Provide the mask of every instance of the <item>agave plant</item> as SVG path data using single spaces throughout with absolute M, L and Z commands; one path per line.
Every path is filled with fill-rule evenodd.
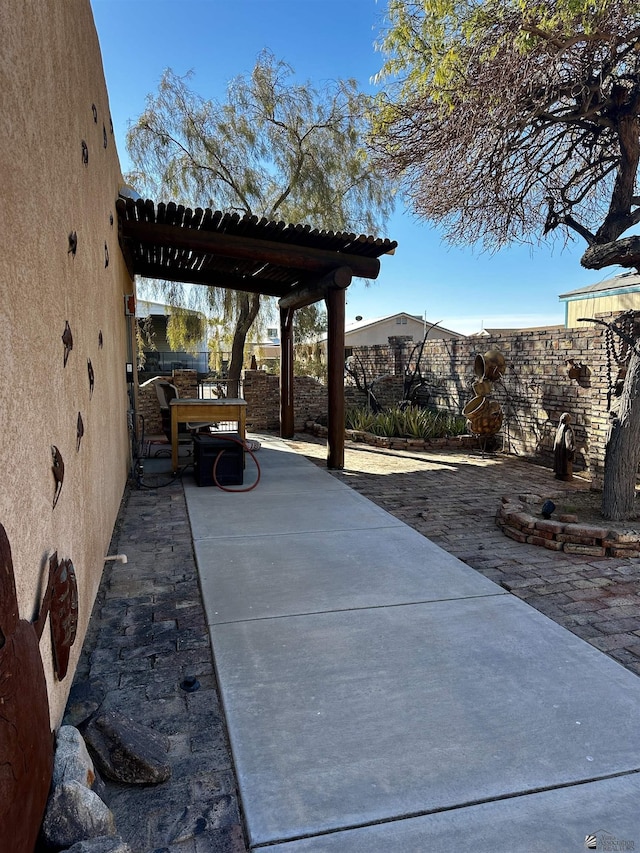
M 382 437 L 402 437 L 422 439 L 430 439 L 462 434 L 466 429 L 466 419 L 461 416 L 443 412 L 395 406 L 376 414 L 366 408 L 351 408 L 346 413 L 346 428 L 367 431 Z

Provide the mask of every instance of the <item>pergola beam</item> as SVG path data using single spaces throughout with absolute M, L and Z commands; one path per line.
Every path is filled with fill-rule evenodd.
M 266 296 L 281 297 L 286 286 L 270 280 L 263 279 L 258 276 L 247 276 L 243 277 L 232 274 L 220 273 L 219 271 L 203 269 L 199 270 L 182 267 L 165 266 L 161 264 L 139 263 L 135 265 L 136 274 L 142 277 L 216 287 L 252 293 L 259 293 Z
M 285 296 L 280 299 L 279 306 L 281 310 L 297 309 L 302 308 L 326 298 L 330 289 L 345 290 L 352 281 L 352 269 L 348 266 L 341 266 L 332 270 L 317 282 L 313 283 L 304 283 L 295 287 Z
M 374 280 L 379 275 L 380 263 L 378 258 L 321 249 L 288 243 L 271 241 L 178 226 L 138 221 L 124 220 L 121 224 L 121 235 L 124 240 L 159 247 L 163 246 L 248 261 L 268 263 L 322 275 L 342 258 L 347 261 L 354 275 Z

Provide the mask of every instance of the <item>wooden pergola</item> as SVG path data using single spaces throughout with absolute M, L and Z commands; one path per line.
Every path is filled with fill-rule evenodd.
M 343 232 L 321 231 L 306 225 L 293 225 L 199 208 L 193 210 L 171 202 L 166 204 L 120 197 L 116 203 L 120 245 L 131 275 L 244 291 L 279 298 L 281 336 L 280 431 L 282 437 L 291 438 L 294 433 L 293 374 L 293 317 L 296 310 L 321 300 L 326 302 L 328 321 L 328 468 L 339 469 L 344 466 L 344 346 L 346 289 L 354 276 L 375 280 L 380 272 L 380 255 L 394 252 L 396 241 Z

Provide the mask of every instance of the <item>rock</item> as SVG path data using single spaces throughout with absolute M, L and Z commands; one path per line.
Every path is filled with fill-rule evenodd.
M 99 678 L 87 681 L 74 682 L 68 698 L 63 725 L 79 726 L 95 713 L 105 698 L 106 690 L 104 683 Z
M 57 733 L 52 782 L 54 787 L 67 782 L 76 781 L 85 786 L 91 788 L 96 778 L 93 763 L 87 749 L 84 739 L 78 730 L 72 726 L 62 725 Z
M 166 754 L 169 748 L 169 741 L 167 737 L 120 714 L 111 711 L 98 714 L 89 721 L 84 732 L 85 739 L 100 771 L 107 777 L 115 781 L 131 784 L 159 784 L 170 778 L 171 770 L 166 758 Z
M 132 853 L 130 846 L 122 840 L 120 836 L 100 836 L 95 838 L 78 842 L 68 849 L 65 853 Z
M 47 847 L 57 850 L 65 849 L 78 842 L 102 836 L 115 834 L 115 824 L 113 815 L 104 802 L 92 791 L 79 782 L 73 780 L 56 786 L 50 796 L 42 825 L 42 837 Z

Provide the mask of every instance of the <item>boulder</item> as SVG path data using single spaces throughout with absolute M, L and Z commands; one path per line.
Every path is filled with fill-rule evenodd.
M 115 781 L 130 784 L 159 784 L 170 778 L 171 768 L 166 757 L 169 747 L 169 741 L 167 737 L 114 711 L 108 711 L 97 714 L 90 719 L 84 730 L 84 737 L 98 767 L 104 776 Z
M 57 785 L 50 796 L 41 829 L 42 838 L 48 848 L 56 850 L 65 849 L 79 842 L 96 837 L 115 834 L 115 824 L 113 815 L 104 802 L 90 789 L 76 780 L 72 780 Z
M 93 762 L 89 754 L 83 737 L 75 727 L 68 725 L 62 725 L 58 731 L 56 738 L 52 784 L 55 787 L 65 782 L 76 781 L 88 788 L 92 787 L 95 781 L 95 775 Z

